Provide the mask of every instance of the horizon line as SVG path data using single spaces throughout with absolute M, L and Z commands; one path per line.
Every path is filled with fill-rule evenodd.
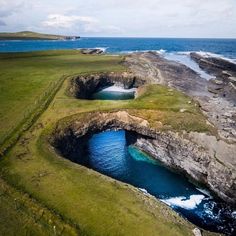
M 173 37 L 175 36 L 171 37 L 164 37 L 160 36 L 162 37 L 154 36 L 80 36 L 80 38 L 138 38 L 142 39 L 140 38 L 155 39 L 231 39 L 236 40 L 236 36 L 234 39 L 234 37 L 230 38 L 232 37 L 224 37 L 226 38 L 222 37 Z

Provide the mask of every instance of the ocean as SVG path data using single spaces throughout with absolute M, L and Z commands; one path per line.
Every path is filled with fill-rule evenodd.
M 152 50 L 157 51 L 163 53 L 184 53 L 193 51 L 198 52 L 207 52 L 216 54 L 236 61 L 236 39 L 185 39 L 163 38 L 108 38 L 82 37 L 81 39 L 73 41 L 69 41 L 31 40 L 14 40 L 16 41 L 4 40 L 0 41 L 0 52 L 21 52 L 32 51 L 45 50 L 68 49 L 93 48 L 101 48 L 108 53 L 128 53 L 138 51 L 145 51 Z
M 112 130 L 98 133 L 93 135 L 88 141 L 88 156 L 79 156 L 74 161 L 87 167 L 125 183 L 128 183 L 138 188 L 145 194 L 150 194 L 165 203 L 193 223 L 205 229 L 212 231 L 221 232 L 230 235 L 234 235 L 236 226 L 235 213 L 229 206 L 213 196 L 208 190 L 200 188 L 191 183 L 187 178 L 171 171 L 163 166 L 159 162 L 128 143 L 126 136 L 126 131 L 122 130 L 116 131 Z

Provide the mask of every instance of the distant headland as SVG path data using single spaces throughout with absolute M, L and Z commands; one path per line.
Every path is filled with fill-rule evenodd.
M 0 33 L 0 40 L 75 40 L 80 38 L 80 36 L 69 36 L 61 35 L 45 34 L 29 31 L 22 31 L 20 32 L 16 32 L 12 33 L 4 32 Z

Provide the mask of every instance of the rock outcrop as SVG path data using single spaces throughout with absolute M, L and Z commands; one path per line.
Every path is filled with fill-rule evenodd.
M 201 54 L 195 53 L 190 53 L 191 58 L 198 63 L 199 67 L 210 74 L 216 77 L 214 78 L 216 79 L 211 79 L 208 84 L 208 91 L 210 92 L 218 95 L 225 98 L 234 103 L 236 103 L 236 64 L 228 60 L 222 58 L 210 56 L 202 56 Z
M 89 49 L 91 48 L 86 48 L 84 49 L 80 49 L 80 52 L 83 54 L 91 54 L 89 55 L 94 54 L 100 54 L 104 53 L 104 50 L 103 50 L 99 48 L 95 48 Z
M 93 134 L 104 130 L 115 129 L 123 129 L 127 131 L 127 141 L 131 143 L 160 161 L 169 168 L 180 172 L 196 182 L 206 185 L 216 194 L 221 198 L 232 204 L 236 205 L 236 183 L 235 160 L 234 155 L 236 151 L 235 146 L 228 144 L 223 141 L 217 141 L 215 137 L 197 133 L 175 133 L 171 131 L 161 132 L 151 127 L 147 121 L 141 118 L 129 115 L 126 111 L 118 111 L 120 112 L 106 113 L 97 112 L 74 117 L 69 121 L 58 123 L 50 138 L 50 142 L 62 156 L 74 161 L 87 150 L 86 145 L 89 137 Z M 228 160 L 226 163 L 224 156 L 226 153 Z M 132 131 L 132 135 L 128 134 Z
M 115 85 L 122 87 L 126 89 L 135 88 L 144 84 L 145 80 L 140 77 L 134 76 L 133 74 L 125 72 L 121 73 L 116 73 L 112 72 L 112 73 L 93 74 L 81 76 L 77 76 L 71 79 L 69 86 L 67 90 L 69 94 L 77 98 L 88 99 L 90 98 L 92 94 L 105 87 Z
M 227 61 L 220 65 L 223 60 L 215 59 L 207 64 L 209 68 L 218 68 L 216 69 L 210 69 L 216 73 L 217 79 L 208 81 L 202 78 L 195 72 L 186 66 L 174 61 L 168 60 L 156 53 L 152 52 L 146 52 L 144 53 L 136 53 L 126 56 L 126 64 L 135 75 L 140 75 L 153 83 L 163 84 L 176 89 L 185 93 L 199 103 L 203 112 L 211 123 L 217 128 L 220 138 L 236 145 L 236 84 L 235 65 Z M 191 54 L 192 58 L 196 54 Z M 202 66 L 202 69 L 206 70 L 206 68 Z

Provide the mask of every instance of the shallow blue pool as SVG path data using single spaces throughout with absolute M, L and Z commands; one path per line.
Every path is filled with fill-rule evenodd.
M 120 87 L 116 86 L 111 86 L 97 92 L 92 95 L 92 99 L 103 100 L 125 100 L 134 99 L 135 95 L 135 89 L 124 89 Z
M 125 131 L 108 131 L 93 135 L 88 144 L 89 157 L 87 157 L 86 166 L 106 175 L 134 186 L 141 189 L 144 193 L 147 192 L 164 202 L 180 213 L 189 220 L 199 226 L 209 230 L 227 233 L 233 235 L 236 224 L 235 212 L 224 203 L 213 198 L 208 191 L 199 188 L 192 184 L 184 177 L 174 173 L 162 166 L 158 162 L 136 148 L 132 145 L 128 146 L 126 140 Z

